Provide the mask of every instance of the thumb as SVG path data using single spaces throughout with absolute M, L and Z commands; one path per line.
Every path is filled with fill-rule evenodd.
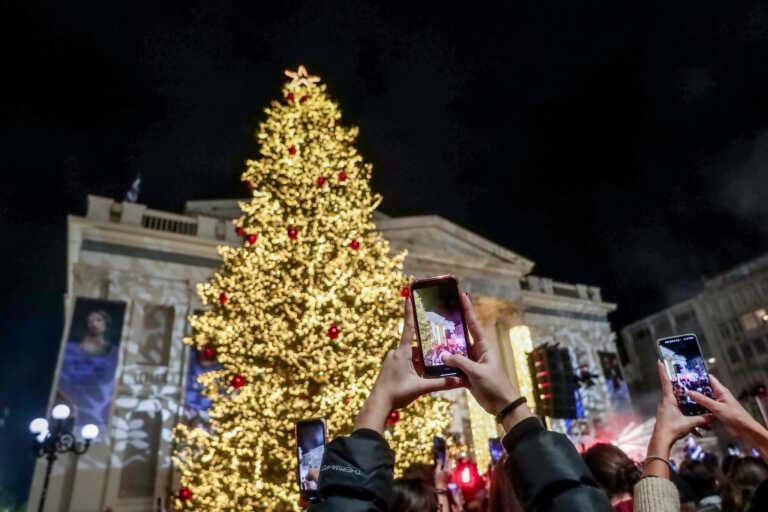
M 475 375 L 479 373 L 479 364 L 460 354 L 452 354 L 443 358 L 443 362 L 447 365 L 462 370 L 467 375 Z

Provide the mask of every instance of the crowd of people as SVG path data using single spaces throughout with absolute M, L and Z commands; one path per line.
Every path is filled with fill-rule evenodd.
M 462 370 L 464 377 L 425 379 L 418 374 L 412 362 L 413 317 L 409 301 L 405 305 L 405 325 L 400 346 L 387 354 L 372 390 L 358 414 L 352 435 L 335 438 L 327 447 L 319 474 L 320 501 L 307 505 L 310 512 L 351 512 L 356 511 L 401 512 L 518 511 L 685 512 L 768 512 L 768 430 L 743 409 L 736 398 L 715 377 L 711 377 L 713 399 L 691 389 L 689 397 L 711 412 L 701 416 L 685 416 L 680 412 L 672 384 L 660 362 L 659 371 L 662 393 L 646 459 L 638 464 L 612 444 L 597 444 L 581 455 L 565 435 L 548 431 L 512 387 L 493 344 L 486 344 L 468 297 L 461 293 L 461 302 L 473 341 L 468 358 L 457 353 L 444 356 L 444 363 Z M 489 413 L 494 414 L 506 433 L 502 441 L 505 453 L 489 473 L 487 488 L 470 501 L 463 501 L 460 493 L 452 493 L 450 468 L 417 464 L 405 472 L 402 478 L 394 479 L 395 454 L 382 435 L 390 410 L 403 408 L 423 394 L 461 386 L 467 387 L 480 405 Z M 669 458 L 673 443 L 690 433 L 707 428 L 717 421 L 736 439 L 758 451 L 759 457 L 726 457 L 720 464 L 714 456 L 684 463 L 676 472 Z

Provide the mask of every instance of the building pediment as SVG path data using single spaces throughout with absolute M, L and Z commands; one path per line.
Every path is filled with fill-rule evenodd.
M 374 219 L 377 228 L 390 243 L 393 252 L 408 250 L 408 259 L 416 259 L 453 265 L 462 268 L 471 268 L 495 271 L 522 276 L 528 274 L 534 266 L 533 262 L 515 253 L 439 216 L 432 215 L 401 217 L 395 218 L 382 215 L 375 215 Z

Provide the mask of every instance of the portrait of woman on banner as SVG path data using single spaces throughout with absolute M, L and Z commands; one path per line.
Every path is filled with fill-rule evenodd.
M 125 310 L 125 303 L 95 299 L 77 298 L 75 305 L 70 330 L 66 345 L 60 373 L 57 391 L 57 401 L 69 404 L 75 415 L 77 425 L 92 423 L 102 428 L 107 427 L 109 410 L 113 394 L 115 374 L 118 362 L 120 338 Z

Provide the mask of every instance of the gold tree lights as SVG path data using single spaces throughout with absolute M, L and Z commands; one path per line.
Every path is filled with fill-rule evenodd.
M 176 496 L 177 508 L 195 510 L 263 510 L 297 508 L 296 462 L 293 429 L 297 419 L 325 417 L 331 437 L 351 432 L 355 414 L 367 396 L 386 351 L 397 343 L 407 281 L 401 272 L 404 254 L 389 256 L 389 244 L 375 229 L 371 214 L 382 199 L 369 189 L 371 170 L 353 146 L 358 128 L 340 126 L 340 108 L 326 95 L 326 88 L 302 66 L 295 72 L 285 72 L 291 80 L 283 87 L 284 100 L 271 102 L 258 134 L 260 158 L 248 161 L 242 177 L 252 191 L 252 200 L 240 204 L 243 215 L 234 222 L 243 245 L 219 247 L 222 265 L 209 282 L 198 286 L 199 295 L 211 308 L 190 318 L 194 334 L 184 342 L 195 345 L 205 357 L 214 357 L 222 367 L 199 377 L 211 402 L 209 428 L 176 427 L 174 461 L 181 473 L 181 488 Z M 432 436 L 444 434 L 449 421 L 448 403 L 428 395 L 391 417 L 385 434 L 396 451 L 399 469 L 418 461 L 429 462 Z

